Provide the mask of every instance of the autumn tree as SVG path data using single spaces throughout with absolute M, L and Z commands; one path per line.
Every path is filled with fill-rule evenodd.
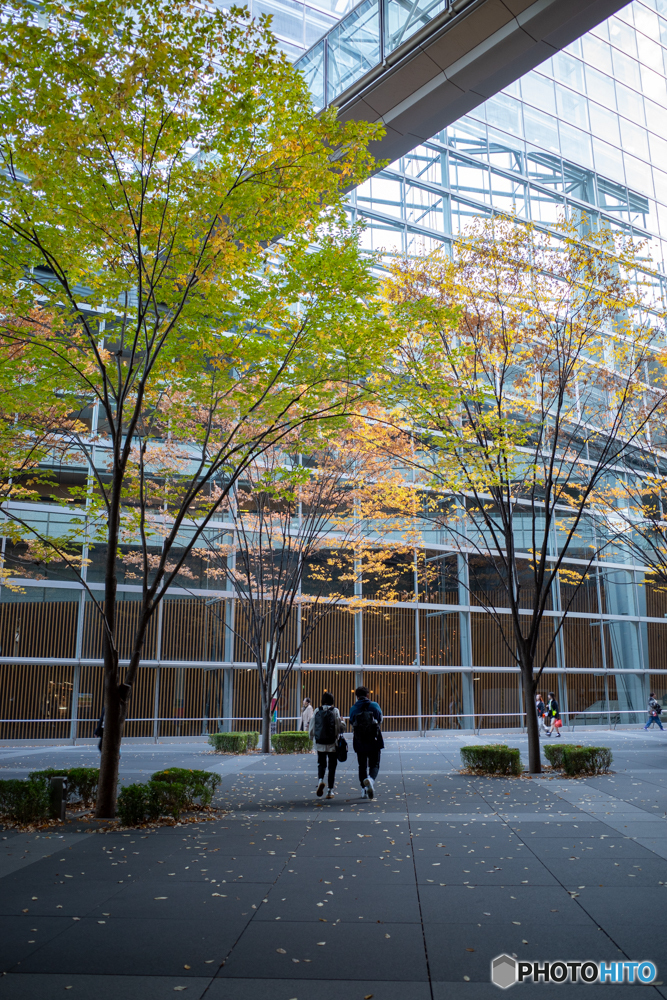
M 422 487 L 424 523 L 438 524 L 452 550 L 469 552 L 470 576 L 460 581 L 493 619 L 511 660 L 520 668 L 525 704 L 530 772 L 540 772 L 540 754 L 534 696 L 575 596 L 610 536 L 600 531 L 603 494 L 625 463 L 647 454 L 651 435 L 665 419 L 665 391 L 657 345 L 662 316 L 653 311 L 640 250 L 618 233 L 586 231 L 564 222 L 547 234 L 514 218 L 478 221 L 451 250 L 396 263 L 387 286 L 388 307 L 405 333 L 393 367 L 386 367 L 377 389 L 395 400 L 394 421 L 415 444 L 411 465 Z
M 258 672 L 262 720 L 262 752 L 270 752 L 271 707 L 278 702 L 308 641 L 336 609 L 356 615 L 364 608 L 381 612 L 381 607 L 406 596 L 400 593 L 401 558 L 413 559 L 403 520 L 404 506 L 398 509 L 395 498 L 402 482 L 377 441 L 386 437 L 383 423 L 351 419 L 305 426 L 255 457 L 227 493 L 224 505 L 225 525 L 216 532 L 206 531 L 196 553 L 202 557 L 208 580 L 235 593 L 233 614 L 227 600 L 207 601 L 207 608 L 218 615 L 220 627 L 232 631 L 242 660 L 254 663 Z M 364 597 L 362 579 L 373 583 L 373 598 Z
M 149 624 L 175 576 L 250 462 L 305 422 L 339 417 L 364 394 L 362 378 L 382 342 L 382 322 L 371 303 L 375 284 L 343 217 L 342 192 L 366 176 L 372 163 L 366 147 L 379 128 L 361 123 L 337 124 L 334 110 L 315 115 L 304 81 L 279 51 L 265 20 L 250 21 L 243 10 L 205 10 L 188 0 L 122 2 L 9 0 L 0 27 L 0 336 L 16 356 L 4 360 L 21 372 L 29 371 L 45 408 L 70 399 L 70 424 L 59 428 L 60 461 L 84 461 L 87 479 L 65 499 L 73 514 L 67 547 L 44 535 L 17 508 L 5 503 L 4 515 L 64 560 L 83 585 L 102 624 L 106 715 L 96 815 L 113 817 L 123 724 Z M 141 606 L 124 677 L 119 658 L 117 588 L 118 556 L 122 543 L 138 548 Z M 102 548 L 104 567 L 103 598 L 86 584 L 76 552 L 77 539 Z

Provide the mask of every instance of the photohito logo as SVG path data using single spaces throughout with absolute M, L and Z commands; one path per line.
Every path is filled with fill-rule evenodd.
M 656 965 L 648 960 L 640 961 L 605 962 L 583 961 L 523 962 L 503 953 L 491 961 L 491 981 L 500 988 L 506 989 L 518 982 L 589 983 L 631 983 L 650 984 L 655 980 L 657 973 Z

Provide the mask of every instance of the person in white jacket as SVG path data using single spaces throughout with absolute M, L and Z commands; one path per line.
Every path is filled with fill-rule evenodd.
M 325 775 L 328 766 L 328 786 L 327 799 L 332 799 L 334 795 L 335 774 L 337 765 L 336 742 L 339 734 L 345 730 L 345 726 L 340 717 L 340 713 L 334 705 L 334 696 L 328 692 L 323 693 L 321 706 L 312 716 L 309 727 L 309 735 L 314 741 L 314 748 L 317 753 L 318 763 L 318 782 L 316 793 L 317 797 L 322 797 L 325 786 Z
M 301 730 L 307 732 L 309 729 L 310 722 L 314 714 L 314 710 L 312 706 L 310 698 L 305 697 L 302 704 L 301 723 Z

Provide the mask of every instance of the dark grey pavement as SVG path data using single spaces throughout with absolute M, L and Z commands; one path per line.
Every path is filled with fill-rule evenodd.
M 210 1000 L 459 1000 L 486 1000 L 503 994 L 489 982 L 490 960 L 504 951 L 523 960 L 651 960 L 658 966 L 658 986 L 615 985 L 613 997 L 667 995 L 667 732 L 576 733 L 576 741 L 612 746 L 614 774 L 585 780 L 472 778 L 458 774 L 460 746 L 490 740 L 456 734 L 423 738 L 387 738 L 375 801 L 360 800 L 353 755 L 339 769 L 335 800 L 317 800 L 314 756 L 218 756 L 201 743 L 125 744 L 120 772 L 124 781 L 146 780 L 155 769 L 171 765 L 214 769 L 223 776 L 217 801 L 228 813 L 213 821 L 149 830 L 103 834 L 70 822 L 62 831 L 33 834 L 0 831 L 0 1000 L 51 1000 L 66 994 L 74 1000 L 156 1000 L 178 992 Z M 4 746 L 0 747 L 0 777 L 22 776 L 39 767 L 96 763 L 95 747 Z M 521 995 L 581 996 L 587 985 L 517 985 L 510 989 Z M 526 749 L 524 736 L 502 736 L 502 741 Z

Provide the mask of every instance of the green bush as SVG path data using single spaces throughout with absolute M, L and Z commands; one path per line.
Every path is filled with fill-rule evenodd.
M 67 803 L 78 800 L 88 803 L 95 801 L 99 776 L 99 768 L 77 767 L 68 769 L 59 769 L 53 768 L 34 771 L 29 774 L 29 780 L 42 780 L 48 788 L 49 780 L 52 776 L 67 776 Z
M 117 814 L 123 826 L 137 826 L 145 821 L 149 803 L 148 785 L 137 783 L 121 788 L 117 801 Z
M 246 734 L 248 738 L 248 749 L 256 749 L 258 745 L 260 733 L 257 731 L 250 731 Z
M 272 736 L 271 740 L 274 751 L 278 753 L 300 753 L 307 752 L 312 750 L 312 741 L 309 737 L 307 732 L 299 731 L 301 732 L 284 732 Z
M 176 822 L 180 818 L 180 814 L 188 808 L 190 800 L 190 790 L 185 783 L 173 781 L 151 781 L 147 783 L 148 795 L 148 806 L 149 818 L 154 820 L 165 814 L 170 815 Z
M 544 754 L 553 768 L 562 768 L 564 765 L 563 759 L 565 750 L 569 749 L 569 744 L 558 744 L 554 745 L 548 745 L 543 747 Z
M 463 764 L 468 769 L 477 774 L 496 775 L 519 775 L 522 771 L 519 749 L 510 748 L 506 745 L 465 746 L 460 752 Z
M 28 779 L 28 780 L 10 779 L 0 781 L 0 813 L 9 819 L 21 823 L 28 823 L 46 820 L 50 814 L 49 784 L 43 780 Z
M 208 740 L 209 744 L 218 752 L 243 753 L 247 751 L 249 744 L 249 733 L 239 732 L 227 732 L 225 733 L 218 733 L 209 735 Z
M 554 768 L 562 768 L 568 776 L 600 774 L 608 771 L 613 759 L 611 749 L 603 747 L 587 747 L 580 745 L 566 745 L 559 746 L 548 746 L 543 748 L 546 757 Z
M 170 768 L 165 770 L 154 773 L 151 778 L 152 783 L 153 781 L 184 784 L 188 791 L 188 797 L 187 808 L 195 809 L 210 805 L 214 793 L 222 779 L 220 775 L 212 772 L 201 770 L 178 768 Z

